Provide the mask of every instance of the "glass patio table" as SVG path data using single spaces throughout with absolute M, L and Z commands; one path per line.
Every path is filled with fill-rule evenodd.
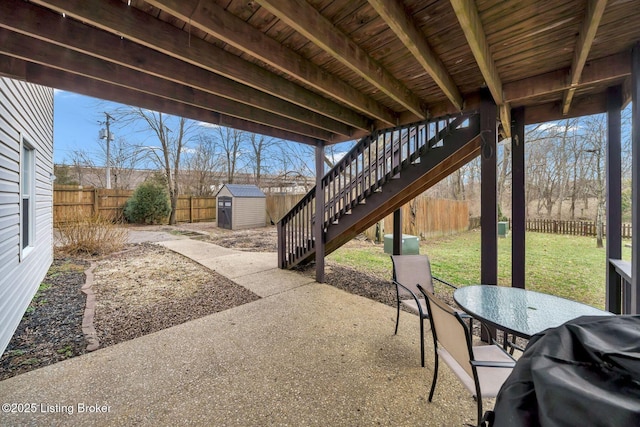
M 613 314 L 582 303 L 551 295 L 518 288 L 489 285 L 474 285 L 457 288 L 453 295 L 455 302 L 466 312 L 478 320 L 508 333 L 528 340 L 534 335 L 549 328 L 559 326 L 568 321 L 584 315 L 596 315 L 609 316 Z

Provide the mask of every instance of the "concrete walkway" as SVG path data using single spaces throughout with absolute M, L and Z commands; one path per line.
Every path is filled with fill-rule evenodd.
M 40 369 L 0 382 L 0 425 L 84 425 L 101 426 L 124 425 L 282 426 L 457 425 L 475 422 L 475 402 L 444 366 L 441 370 L 434 403 L 427 403 L 433 364 L 431 345 L 427 345 L 427 368 L 420 368 L 417 318 L 402 312 L 399 335 L 394 336 L 395 309 L 314 281 L 296 273 L 276 269 L 276 254 L 239 252 L 196 240 L 180 239 L 160 243 L 249 288 L 263 299 Z M 16 413 L 6 412 L 6 404 L 13 405 Z

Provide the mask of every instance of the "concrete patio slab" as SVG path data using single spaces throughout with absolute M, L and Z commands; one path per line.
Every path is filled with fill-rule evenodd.
M 33 413 L 0 413 L 0 425 L 176 425 L 255 426 L 288 425 L 350 426 L 359 425 L 458 425 L 475 421 L 475 402 L 446 369 L 442 369 L 435 401 L 429 405 L 426 401 L 432 372 L 430 368 L 420 368 L 416 317 L 402 312 L 400 333 L 393 336 L 394 308 L 322 284 L 312 283 L 238 307 L 40 369 L 0 382 L 0 403 L 34 403 Z M 432 366 L 434 360 L 428 359 L 427 366 Z
M 214 269 L 263 297 L 259 300 L 5 380 L 0 383 L 0 425 L 84 426 L 143 425 L 261 426 L 284 425 L 300 426 L 409 425 L 449 426 L 475 422 L 476 408 L 474 400 L 447 368 L 441 368 L 434 403 L 427 403 L 434 360 L 430 340 L 426 341 L 426 368 L 420 368 L 418 319 L 413 315 L 401 311 L 399 334 L 394 336 L 395 308 L 314 281 L 300 274 L 275 268 L 275 255 L 235 251 L 192 239 L 181 239 L 161 243 L 166 247 L 191 257 L 205 266 Z
M 236 279 L 241 277 L 271 270 L 279 270 L 277 267 L 277 253 L 235 252 L 236 253 L 214 259 L 209 262 L 203 261 L 202 264 L 211 269 L 235 281 Z
M 234 278 L 233 281 L 246 288 L 263 298 L 278 294 L 311 283 L 315 283 L 315 280 L 297 273 L 275 269 L 269 269 L 269 270 Z
M 158 244 L 168 248 L 208 267 L 208 264 L 213 260 L 219 257 L 238 253 L 238 251 L 213 244 L 201 241 L 190 239 L 178 239 L 180 240 L 159 241 Z

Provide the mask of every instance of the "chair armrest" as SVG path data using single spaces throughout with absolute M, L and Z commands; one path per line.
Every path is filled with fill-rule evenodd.
M 434 276 L 432 276 L 432 279 L 437 281 L 454 289 L 458 289 L 456 288 L 458 287 L 450 283 L 438 278 Z
M 471 364 L 476 367 L 485 367 L 506 368 L 511 368 L 515 367 L 516 362 L 515 361 L 511 362 L 487 361 L 472 361 Z
M 392 279 L 392 283 L 396 286 L 396 288 L 400 287 L 404 289 L 406 291 L 417 301 L 419 299 L 417 295 L 411 290 L 395 280 Z

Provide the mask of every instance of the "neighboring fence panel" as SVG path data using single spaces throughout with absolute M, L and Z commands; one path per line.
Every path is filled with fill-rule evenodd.
M 461 201 L 442 199 L 433 199 L 423 196 L 415 199 L 402 207 L 402 215 L 403 233 L 413 235 L 419 236 L 424 239 L 430 237 L 448 235 L 468 230 L 469 228 L 469 207 L 467 201 Z M 384 220 L 384 233 L 388 234 L 392 233 L 393 227 L 393 215 L 389 215 Z M 364 234 L 369 238 L 375 240 L 376 226 L 372 226 Z
M 597 227 L 594 221 L 561 220 L 541 219 L 531 219 L 526 221 L 526 230 L 531 231 L 545 233 L 560 234 L 582 236 L 596 236 Z M 622 224 L 621 231 L 622 238 L 629 239 L 632 237 L 632 231 L 631 224 Z M 603 236 L 606 236 L 606 225 L 603 225 Z M 509 220 L 509 224 L 511 229 L 511 220 Z
M 132 190 L 97 189 L 92 187 L 64 186 L 57 185 L 54 189 L 54 222 L 63 221 L 67 218 L 72 218 L 77 215 L 92 215 L 97 213 L 115 220 L 122 219 L 123 209 L 127 199 L 133 194 Z M 216 196 L 179 196 L 176 217 L 177 222 L 200 222 L 216 220 Z M 301 194 L 267 194 L 266 220 L 268 224 L 272 221 L 276 222 L 298 202 L 304 196 Z
M 305 194 L 267 194 L 266 201 L 266 215 L 267 224 L 276 223 L 300 201 Z
M 97 214 L 116 220 L 122 219 L 123 211 L 126 201 L 133 194 L 133 190 L 124 190 L 85 188 L 74 186 L 54 186 L 54 222 L 63 221 L 67 218 L 72 218 L 78 215 L 90 215 Z M 215 221 L 215 197 L 179 196 L 176 217 L 178 222 L 190 222 Z

